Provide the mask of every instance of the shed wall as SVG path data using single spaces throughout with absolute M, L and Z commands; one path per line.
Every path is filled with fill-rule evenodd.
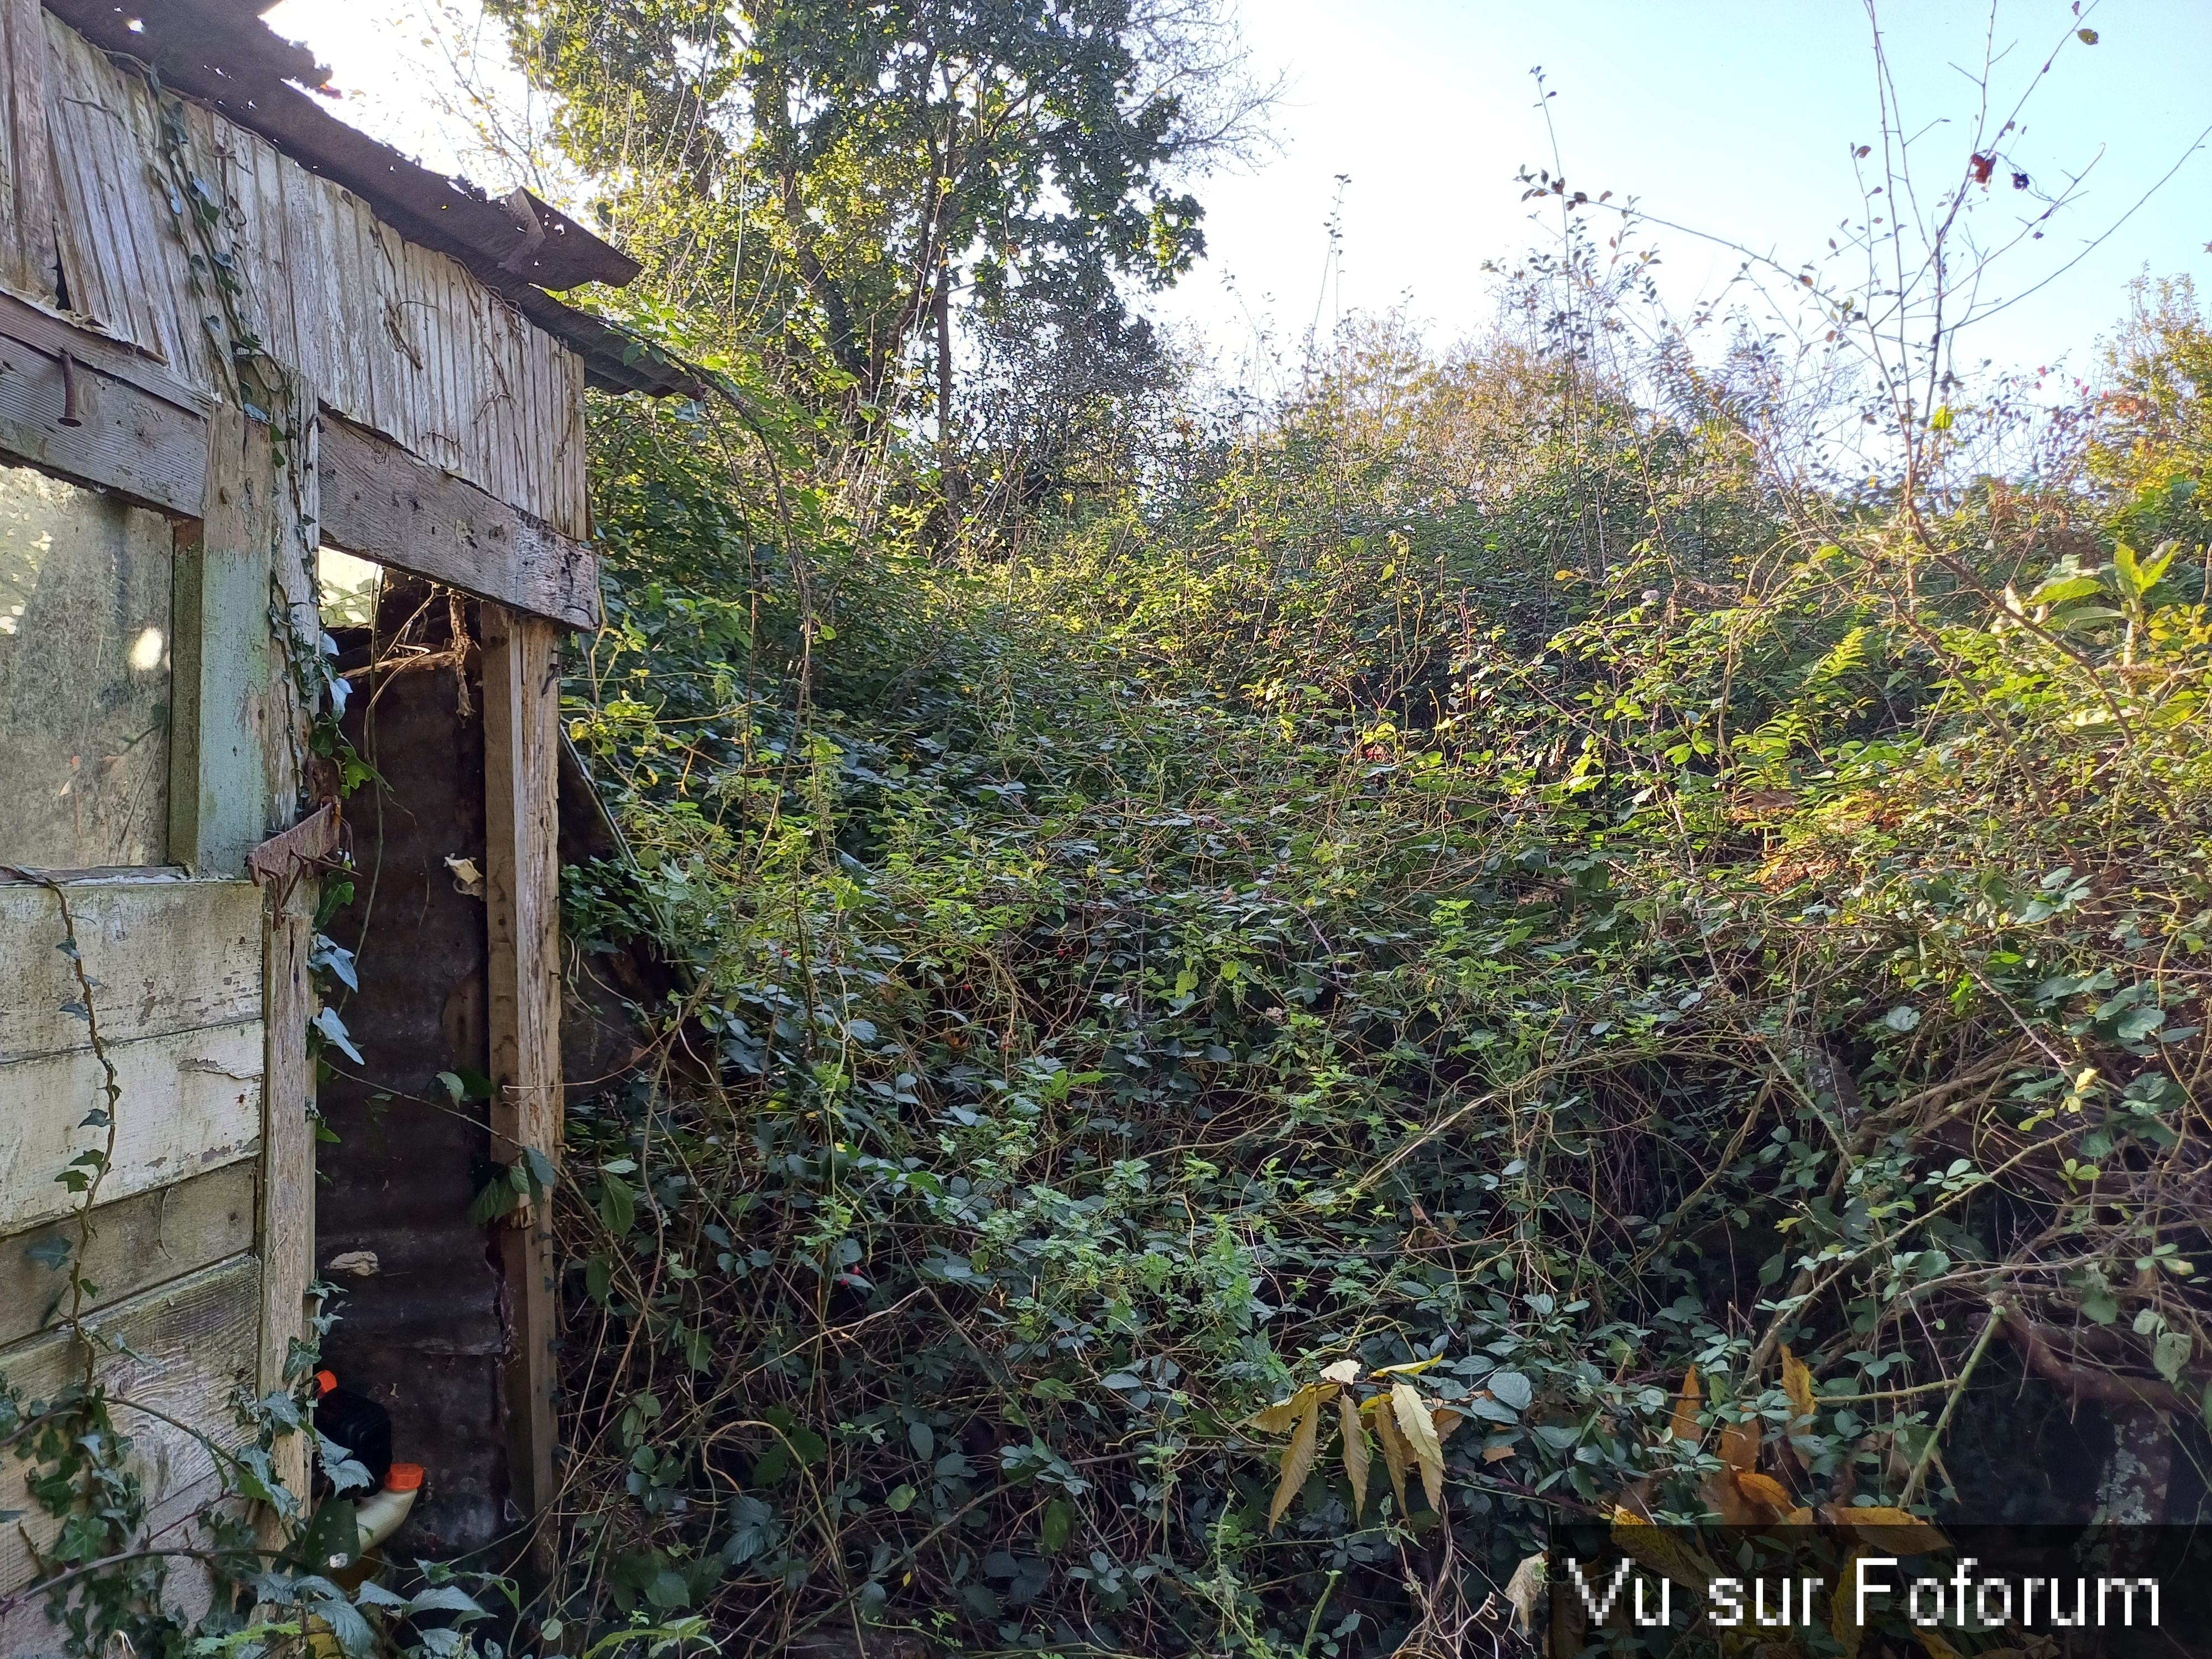
M 166 117 L 149 87 L 28 0 L 0 0 L 8 46 L 27 58 L 29 31 L 40 33 L 50 166 L 39 167 L 39 123 L 16 118 L 21 92 L 0 110 L 0 179 L 19 204 L 0 261 L 0 287 L 128 344 L 211 400 L 227 395 L 222 345 L 203 320 L 224 303 L 212 278 L 195 276 L 191 256 L 235 249 L 239 313 L 268 354 L 331 408 L 572 538 L 586 534 L 586 460 L 580 361 L 445 255 L 405 242 L 360 197 L 307 171 L 263 139 L 195 105 L 173 101 Z

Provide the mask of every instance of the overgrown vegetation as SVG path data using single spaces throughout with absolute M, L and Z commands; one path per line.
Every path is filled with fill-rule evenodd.
M 690 407 L 599 404 L 593 422 L 611 621 L 574 664 L 570 711 L 641 872 L 570 872 L 570 938 L 580 961 L 641 929 L 684 967 L 636 1079 L 572 1116 L 561 1214 L 572 1324 L 569 1617 L 705 1613 L 732 1650 L 1437 1654 L 1504 1633 L 1510 1576 L 1560 1512 L 1759 1518 L 1830 1504 L 2008 1519 L 2189 1519 L 2203 1501 L 2203 953 L 2208 929 L 2203 324 L 2185 286 L 2142 290 L 2091 401 L 2056 418 L 1968 395 L 1892 308 L 1824 299 L 1861 368 L 1745 332 L 1717 355 L 1650 322 L 1631 239 L 1599 245 L 1570 222 L 1559 253 L 1504 277 L 1496 337 L 1441 358 L 1387 324 L 1354 328 L 1290 398 L 1226 419 L 1200 392 L 1093 388 L 1060 476 L 944 526 L 933 450 L 838 428 L 709 332 L 730 396 Z M 1826 421 L 1866 411 L 1890 434 L 1837 476 Z
M 1912 273 L 1838 288 L 1808 273 L 1813 331 L 1686 334 L 1658 312 L 1635 234 L 1547 172 L 1529 183 L 1563 213 L 1558 247 L 1498 277 L 1494 332 L 1447 353 L 1374 319 L 1315 349 L 1297 390 L 1255 406 L 1176 360 L 1115 285 L 1171 277 L 1201 246 L 1176 170 L 1249 114 L 1211 8 L 583 7 L 513 0 L 504 14 L 651 274 L 629 319 L 712 374 L 700 403 L 595 402 L 591 425 L 609 624 L 571 659 L 566 711 L 630 854 L 563 872 L 571 971 L 645 941 L 678 970 L 633 1071 L 573 1111 L 556 1191 L 569 1369 L 559 1572 L 526 1647 L 816 1654 L 1445 1655 L 1503 1642 L 1549 1520 L 1615 1512 L 1746 1521 L 1855 1508 L 1990 1520 L 2201 1519 L 2212 1391 L 2203 1191 L 2211 578 L 2212 335 L 2185 283 L 2139 289 L 2097 388 L 2055 414 L 1954 374 L 1944 262 L 2008 129 L 1984 130 L 1924 223 Z M 128 1543 L 129 1480 L 97 1401 L 62 1399 L 35 1419 L 0 1393 L 0 1437 L 47 1476 L 86 1564 Z M 298 1571 L 264 1595 L 369 1647 L 410 1611 L 463 1615 L 432 1651 L 490 1650 L 483 1608 L 448 1580 L 370 1611 Z M 185 1638 L 140 1616 L 151 1581 L 117 1583 L 110 1607 L 81 1595 L 78 1638 Z M 288 1407 L 274 1395 L 233 1488 L 252 1498 Z M 1906 231 L 1867 211 L 1847 254 L 1894 254 Z M 264 1623 L 188 1650 L 251 1652 L 299 1633 Z

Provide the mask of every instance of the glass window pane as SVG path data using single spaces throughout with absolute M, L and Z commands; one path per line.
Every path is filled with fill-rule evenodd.
M 23 468 L 0 465 L 0 864 L 67 869 L 163 862 L 167 840 L 173 533 L 166 518 Z

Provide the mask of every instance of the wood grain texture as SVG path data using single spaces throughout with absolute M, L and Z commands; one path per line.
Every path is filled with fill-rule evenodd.
M 51 146 L 46 137 L 47 106 L 44 25 L 39 0 L 0 0 L 0 288 L 49 303 L 55 292 L 55 214 Z
M 256 1154 L 260 1146 L 264 1037 L 258 1019 L 109 1046 L 120 1090 L 112 1164 L 98 1193 L 104 1203 L 167 1184 Z M 105 1108 L 105 1073 L 89 1050 L 0 1066 L 0 1237 L 48 1222 L 76 1207 L 72 1194 L 54 1178 L 80 1153 L 105 1146 L 106 1130 L 82 1121 L 94 1107 Z
M 173 652 L 170 856 L 200 875 L 234 878 L 245 874 L 247 856 L 273 827 L 269 752 L 270 719 L 289 715 L 289 676 L 276 660 L 269 620 L 277 480 L 271 465 L 267 429 L 231 405 L 216 404 L 209 413 L 202 520 L 195 537 L 180 537 L 176 584 L 176 645 Z
M 262 1012 L 262 895 L 246 883 L 123 878 L 111 881 L 68 883 L 64 889 L 85 969 L 98 986 L 95 1006 L 104 1039 L 112 1044 L 251 1020 Z M 45 886 L 24 884 L 0 886 L 0 1065 L 83 1049 L 88 1045 L 85 1021 L 62 1010 L 81 994 L 69 960 L 59 948 L 65 936 L 57 896 Z
M 149 1501 L 149 1527 L 173 1544 L 217 1488 L 215 1458 L 197 1435 L 228 1449 L 245 1443 L 229 1406 L 233 1391 L 253 1382 L 259 1265 L 249 1254 L 201 1271 L 122 1303 L 101 1321 L 102 1328 L 128 1345 L 129 1352 L 101 1354 L 95 1373 L 120 1402 L 113 1407 L 118 1427 L 135 1440 L 133 1459 Z M 0 1351 L 0 1370 L 33 1397 L 47 1396 L 82 1373 L 87 1356 L 82 1344 L 71 1334 L 54 1332 Z M 24 1466 L 10 1457 L 0 1469 L 0 1508 L 26 1510 L 21 1521 L 0 1531 L 0 1596 L 29 1583 L 36 1569 L 15 1527 L 20 1524 L 41 1547 L 51 1542 L 58 1525 L 27 1496 Z M 132 1410 L 133 1401 L 152 1410 Z
M 306 1334 L 307 1292 L 314 1274 L 315 1166 L 313 1123 L 314 1075 L 307 1036 L 317 1005 L 307 968 L 319 884 L 310 879 L 272 893 L 266 976 L 266 1067 L 263 1108 L 263 1148 L 259 1241 L 263 1271 L 258 1356 L 258 1389 L 264 1393 L 287 1386 L 286 1363 L 293 1345 Z M 305 1440 L 296 1437 L 280 1446 L 279 1475 L 295 1490 L 305 1490 Z
M 312 385 L 329 407 L 513 508 L 573 536 L 580 514 L 580 473 L 562 466 L 562 434 L 580 429 L 582 366 L 575 353 L 452 257 L 406 240 L 362 198 L 213 111 L 188 103 L 181 116 L 191 142 L 188 164 L 223 197 L 222 230 L 246 286 L 243 321 L 301 385 Z M 154 98 L 144 84 L 49 15 L 46 71 L 58 90 L 51 100 L 60 248 L 74 306 L 88 325 L 156 361 L 203 396 L 224 397 L 223 371 L 187 282 L 177 204 L 168 186 Z
M 254 1164 L 245 1160 L 182 1182 L 101 1205 L 92 1212 L 92 1240 L 76 1258 L 86 1278 L 99 1288 L 87 1307 L 103 1310 L 147 1289 L 253 1249 L 260 1186 Z M 57 1237 L 78 1249 L 76 1223 L 67 1218 L 0 1241 L 0 1346 L 19 1341 L 49 1326 L 67 1310 L 69 1276 L 33 1257 L 31 1249 Z
M 206 425 L 199 416 L 81 361 L 75 367 L 78 425 L 63 423 L 69 405 L 62 352 L 0 334 L 0 457 L 33 465 L 79 483 L 109 488 L 146 505 L 190 516 L 202 510 Z
M 550 623 L 486 605 L 483 611 L 486 787 L 489 1024 L 492 1073 L 498 1090 L 492 1104 L 493 1155 L 507 1163 L 534 1147 L 558 1168 L 563 1133 L 559 1041 L 560 975 L 557 849 L 558 638 Z M 519 1504 L 530 1514 L 551 1499 L 556 1432 L 554 1339 L 557 1310 L 550 1235 L 544 1215 L 525 1206 L 500 1238 L 514 1328 L 514 1358 L 508 1371 L 512 1453 Z
M 423 463 L 398 447 L 343 420 L 325 418 L 319 444 L 319 524 L 324 541 L 350 552 L 447 584 L 510 608 L 580 629 L 596 627 L 599 616 L 597 564 L 588 547 L 559 534 L 467 482 Z

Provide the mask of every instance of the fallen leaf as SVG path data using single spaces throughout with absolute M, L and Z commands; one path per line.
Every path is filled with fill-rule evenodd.
M 1358 1362 L 1352 1359 L 1345 1359 L 1334 1363 L 1324 1368 L 1320 1374 L 1324 1380 L 1348 1386 L 1358 1380 L 1360 1369 Z
M 1808 1368 L 1784 1345 L 1781 1351 L 1783 1386 L 1793 1408 L 1792 1430 L 1813 1415 L 1815 1407 L 1813 1380 Z
M 1431 1417 L 1438 1443 L 1449 1438 L 1454 1430 L 1467 1419 L 1462 1413 L 1449 1407 L 1431 1407 Z
M 1703 1437 L 1696 1419 L 1702 1395 L 1697 1367 L 1692 1364 L 1687 1370 L 1672 1414 L 1668 1431 L 1670 1438 L 1696 1442 Z
M 1493 1463 L 1516 1456 L 1517 1453 L 1516 1448 L 1508 1445 L 1492 1445 L 1485 1448 L 1481 1454 L 1482 1460 L 1487 1463 Z
M 1775 1510 L 1786 1511 L 1793 1506 L 1792 1496 L 1780 1482 L 1769 1476 L 1753 1471 L 1737 1473 L 1735 1479 L 1738 1487 L 1745 1495 Z
M 1903 1556 L 1949 1548 L 1949 1540 L 1935 1526 L 1902 1510 L 1892 1507 L 1827 1505 L 1821 1510 L 1822 1517 L 1831 1524 L 1848 1529 L 1866 1542 Z
M 1754 1468 L 1760 1440 L 1760 1428 L 1756 1419 L 1729 1423 L 1723 1428 L 1717 1449 L 1722 1462 L 1729 1468 L 1740 1473 Z

